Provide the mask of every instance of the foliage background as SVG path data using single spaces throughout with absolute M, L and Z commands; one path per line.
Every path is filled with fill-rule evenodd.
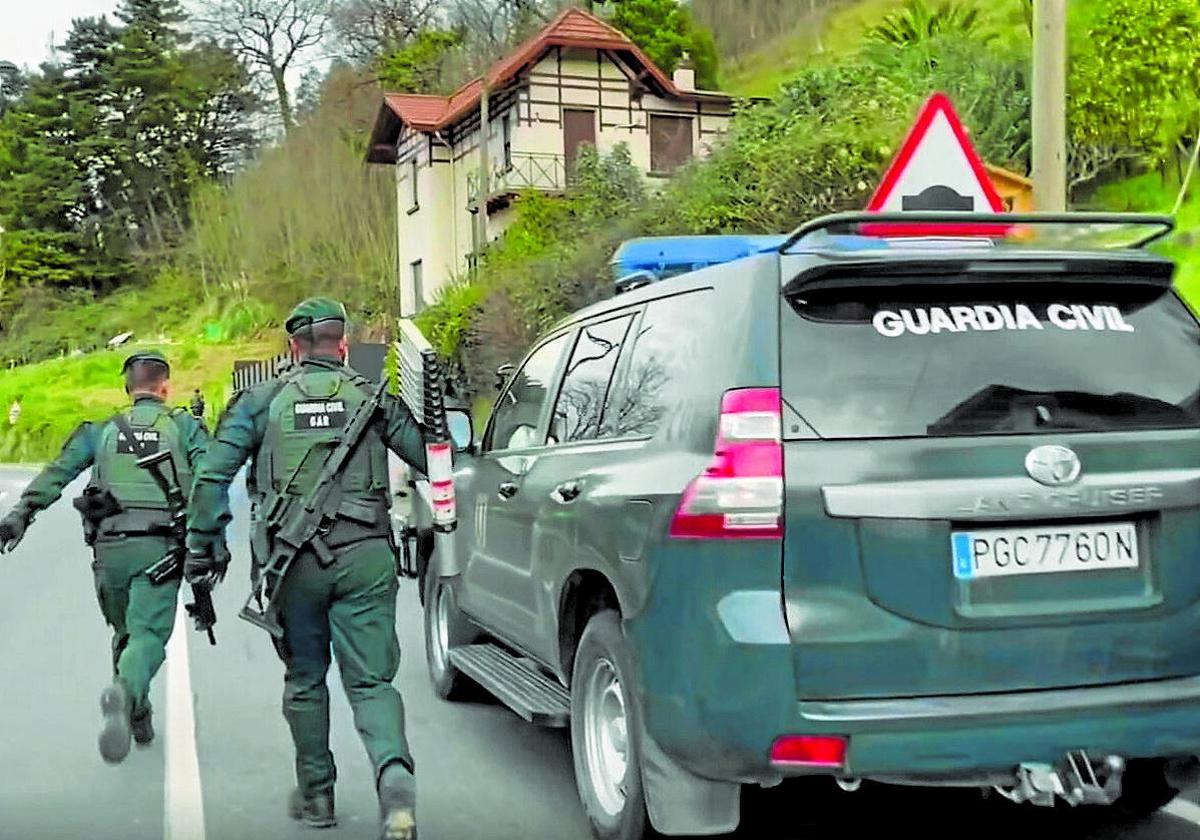
M 0 302 L 0 361 L 51 359 L 0 373 L 0 411 L 20 392 L 25 409 L 19 431 L 0 426 L 0 459 L 45 457 L 81 418 L 121 400 L 110 376 L 116 354 L 98 350 L 110 336 L 127 330 L 195 360 L 180 365 L 181 384 L 202 383 L 218 406 L 233 355 L 270 355 L 278 351 L 277 323 L 297 297 L 319 291 L 340 295 L 356 313 L 360 338 L 383 338 L 397 306 L 394 180 L 387 168 L 363 164 L 364 143 L 384 88 L 428 92 L 450 91 L 571 0 L 447 0 L 437 3 L 337 0 L 341 11 L 426 10 L 425 16 L 390 20 L 395 26 L 354 30 L 355 45 L 324 74 L 308 76 L 297 102 L 298 126 L 283 139 L 255 130 L 255 89 L 220 46 L 179 39 L 169 50 L 150 50 L 143 35 L 155 27 L 179 28 L 174 0 L 123 0 L 144 22 L 84 23 L 72 35 L 71 63 L 4 84 L 0 104 Z M 647 191 L 624 151 L 583 157 L 579 177 L 564 199 L 522 195 L 513 227 L 483 256 L 478 273 L 452 283 L 418 320 L 452 364 L 459 393 L 471 399 L 490 393 L 496 365 L 517 359 L 534 337 L 565 314 L 611 293 L 609 259 L 619 242 L 637 235 L 783 231 L 819 213 L 862 207 L 922 100 L 935 88 L 951 94 L 985 160 L 1025 173 L 1029 158 L 1030 0 L 694 0 L 685 8 L 675 0 L 583 2 L 618 23 L 668 67 L 689 52 L 703 81 L 768 101 L 741 100 L 729 137 L 713 156 Z M 1174 206 L 1200 126 L 1200 8 L 1191 0 L 1091 0 L 1071 5 L 1070 123 L 1073 200 L 1077 207 L 1166 212 Z M 163 116 L 172 108 L 202 118 L 223 98 L 235 120 L 187 135 L 221 141 L 208 159 L 204 144 L 175 143 L 183 152 L 167 161 L 137 156 L 165 131 Z M 1167 250 L 1180 263 L 1179 288 L 1189 297 L 1200 294 L 1200 189 L 1194 184 L 1179 216 L 1182 233 Z M 105 91 L 131 90 L 138 73 L 179 99 L 130 98 L 140 118 L 131 134 L 109 124 Z M 128 44 L 139 61 L 116 60 L 116 44 Z M 339 47 L 352 33 L 335 18 Z M 87 153 L 65 160 L 75 145 Z

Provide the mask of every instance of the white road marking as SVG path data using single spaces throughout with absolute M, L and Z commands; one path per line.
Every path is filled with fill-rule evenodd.
M 1200 806 L 1192 802 L 1181 797 L 1176 799 L 1164 807 L 1162 810 L 1171 816 L 1200 826 Z
M 194 711 L 187 643 L 188 624 L 181 600 L 177 607 L 173 631 L 167 646 L 166 671 L 165 793 L 164 840 L 205 840 L 205 828 L 202 789 L 196 744 Z

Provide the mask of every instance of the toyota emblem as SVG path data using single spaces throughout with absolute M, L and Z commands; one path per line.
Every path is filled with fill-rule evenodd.
M 1079 478 L 1081 471 L 1081 463 L 1076 453 L 1067 447 L 1055 445 L 1046 445 L 1035 448 L 1028 453 L 1025 460 L 1025 467 L 1028 473 L 1035 481 L 1048 486 L 1059 486 L 1073 483 Z

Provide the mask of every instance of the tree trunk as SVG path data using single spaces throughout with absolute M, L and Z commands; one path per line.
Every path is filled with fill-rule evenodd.
M 273 65 L 270 70 L 277 94 L 279 112 L 285 133 L 289 133 L 294 125 L 290 100 L 283 69 Z

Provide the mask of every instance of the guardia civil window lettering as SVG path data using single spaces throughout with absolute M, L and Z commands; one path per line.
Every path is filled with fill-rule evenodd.
M 1125 321 L 1119 307 L 1110 305 L 1056 304 L 1046 306 L 1044 318 L 1039 318 L 1028 305 L 985 305 L 905 308 L 896 310 L 879 310 L 871 320 L 876 331 L 886 337 L 898 337 L 906 334 L 923 335 L 945 332 L 1043 330 L 1048 328 L 1070 331 L 1101 331 L 1134 333 L 1136 329 Z

